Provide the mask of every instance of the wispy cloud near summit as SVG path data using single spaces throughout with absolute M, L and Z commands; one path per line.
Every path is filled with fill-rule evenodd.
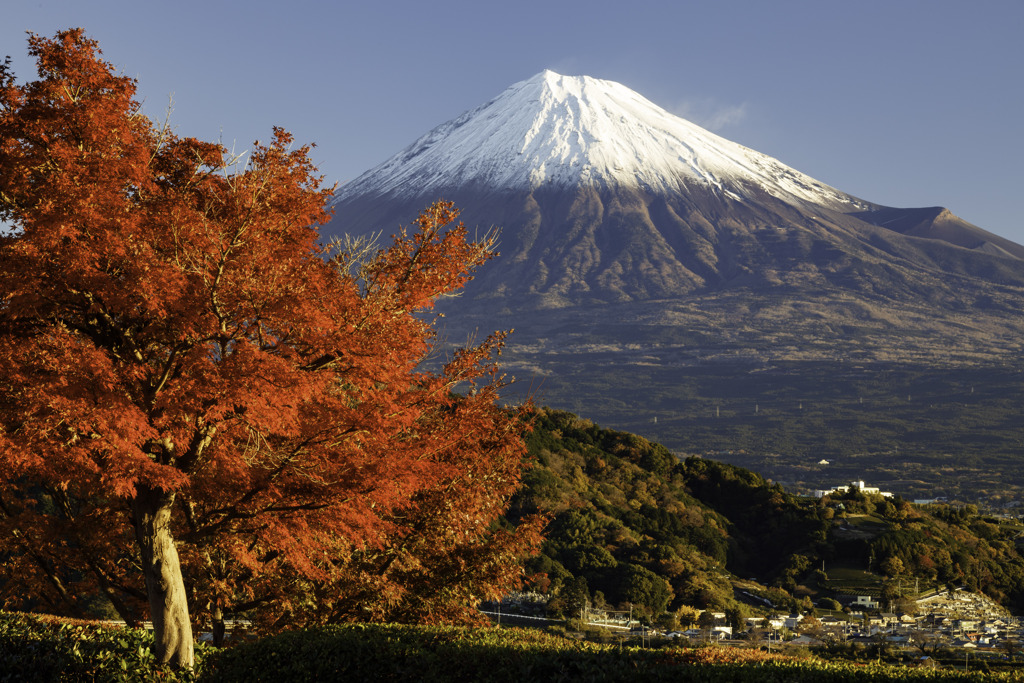
M 668 108 L 671 112 L 704 128 L 716 132 L 741 122 L 745 119 L 748 113 L 748 103 L 736 104 L 724 104 L 712 98 L 704 98 L 694 100 L 686 100 Z

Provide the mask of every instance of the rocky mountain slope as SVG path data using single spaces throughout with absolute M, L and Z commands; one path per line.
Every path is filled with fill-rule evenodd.
M 668 113 L 621 85 L 585 77 L 570 78 L 547 71 L 512 87 L 490 102 L 435 129 L 395 156 L 339 190 L 331 231 L 361 232 L 393 228 L 439 197 L 456 201 L 467 225 L 502 227 L 502 260 L 484 271 L 467 291 L 467 298 L 524 309 L 656 300 L 742 288 L 758 290 L 795 288 L 853 292 L 904 301 L 954 298 L 951 304 L 971 307 L 991 303 L 972 294 L 976 280 L 1017 287 L 1024 284 L 1024 247 L 986 232 L 941 209 L 899 209 L 874 205 L 818 182 L 776 160 L 715 135 Z

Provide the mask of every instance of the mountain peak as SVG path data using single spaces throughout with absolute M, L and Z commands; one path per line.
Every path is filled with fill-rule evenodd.
M 588 76 L 572 76 L 560 74 L 550 69 L 546 69 L 534 76 L 510 87 L 506 92 L 520 85 L 527 87 L 540 87 L 544 93 L 553 99 L 562 101 L 574 98 L 579 99 L 583 98 L 584 89 L 594 90 L 595 89 L 623 87 L 614 82 L 595 79 Z
M 619 83 L 582 76 L 566 76 L 547 69 L 529 79 L 514 84 L 492 100 L 437 127 L 375 169 L 339 189 L 339 197 L 352 194 L 391 194 L 410 190 L 437 194 L 453 187 L 477 186 L 495 190 L 533 190 L 545 187 L 586 187 L 631 186 L 658 193 L 678 191 L 692 185 L 707 186 L 720 194 L 739 199 L 763 192 L 792 203 L 805 202 L 847 209 L 866 208 L 858 200 L 798 172 L 776 160 L 718 136 L 667 111 Z
M 887 288 L 897 297 L 918 296 L 923 280 L 946 291 L 950 278 L 934 281 L 937 264 L 971 278 L 1009 267 L 1004 281 L 1024 282 L 1023 266 L 992 263 L 992 256 L 1024 258 L 1024 248 L 962 221 L 938 208 L 899 209 L 867 203 L 819 182 L 770 157 L 730 141 L 674 115 L 621 84 L 583 76 L 567 76 L 548 70 L 510 86 L 495 98 L 430 131 L 407 148 L 337 191 L 331 231 L 359 232 L 368 226 L 393 225 L 439 197 L 455 200 L 467 224 L 503 226 L 503 254 L 494 268 L 478 276 L 466 298 L 535 300 L 550 308 L 585 303 L 655 300 L 692 292 L 744 287 L 805 288 L 808 283 L 873 292 Z

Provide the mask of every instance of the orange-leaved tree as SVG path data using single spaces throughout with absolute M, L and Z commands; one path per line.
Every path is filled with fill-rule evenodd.
M 457 354 L 438 372 L 421 370 L 434 342 L 433 327 L 419 313 L 466 282 L 470 272 L 490 257 L 494 240 L 469 241 L 450 203 L 432 205 L 390 247 L 362 257 L 321 244 L 318 232 L 329 196 L 307 154 L 281 129 L 239 164 L 219 145 L 178 137 L 141 114 L 132 79 L 115 74 L 80 29 L 28 39 L 39 79 L 19 85 L 7 66 L 0 67 L 0 218 L 8 227 L 0 237 L 0 593 L 6 604 L 29 595 L 36 609 L 82 614 L 85 596 L 103 595 L 126 620 L 153 619 L 158 659 L 179 667 L 192 666 L 192 621 L 218 624 L 225 614 L 252 610 L 261 624 L 368 617 L 447 619 L 452 610 L 516 585 L 520 557 L 539 542 L 536 522 L 510 531 L 494 525 L 519 478 L 523 460 L 522 416 L 495 404 L 500 335 Z

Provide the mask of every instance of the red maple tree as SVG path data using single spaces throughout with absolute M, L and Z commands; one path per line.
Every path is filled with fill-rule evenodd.
M 364 256 L 320 244 L 318 231 L 330 196 L 303 148 L 281 129 L 239 164 L 219 145 L 178 137 L 141 114 L 133 80 L 114 73 L 93 41 L 79 29 L 28 39 L 40 78 L 19 85 L 6 65 L 0 69 L 0 219 L 9 226 L 0 241 L 0 549 L 0 595 L 8 604 L 29 594 L 38 609 L 82 614 L 84 596 L 103 594 L 129 622 L 144 617 L 147 602 L 160 660 L 184 668 L 192 664 L 192 620 L 220 623 L 225 613 L 250 611 L 267 626 L 358 618 L 453 619 L 471 600 L 492 596 L 517 584 L 521 557 L 539 542 L 537 521 L 509 531 L 495 526 L 523 467 L 522 414 L 497 406 L 499 335 L 458 353 L 437 373 L 420 369 L 435 343 L 433 325 L 420 314 L 439 297 L 458 289 L 492 253 L 493 239 L 470 242 L 450 203 L 435 203 L 388 248 Z

